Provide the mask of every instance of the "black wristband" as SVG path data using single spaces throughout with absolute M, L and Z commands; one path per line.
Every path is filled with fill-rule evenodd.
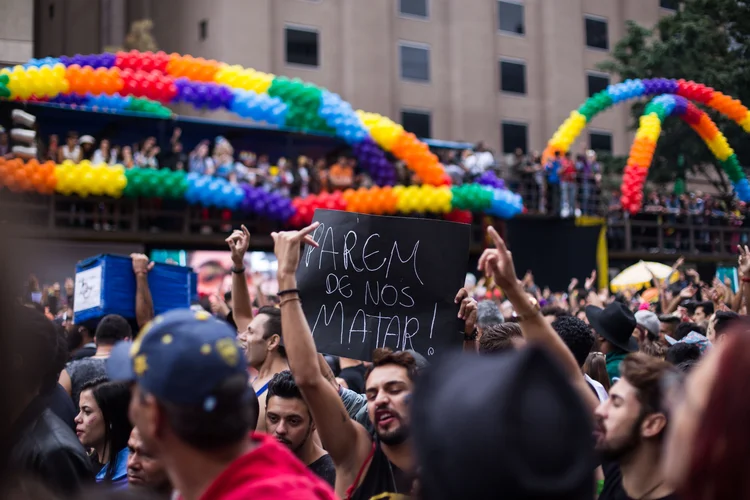
M 244 267 L 237 269 L 236 267 L 232 266 L 231 271 L 232 273 L 237 274 L 242 274 L 245 272 L 246 268 Z
M 285 295 L 292 294 L 294 293 L 299 294 L 299 289 L 293 288 L 295 289 L 291 289 L 281 290 L 277 292 L 277 296 L 280 297 L 284 296 Z
M 478 332 L 476 328 L 474 328 L 474 330 L 469 334 L 464 333 L 464 341 L 468 342 L 476 340 L 478 336 Z

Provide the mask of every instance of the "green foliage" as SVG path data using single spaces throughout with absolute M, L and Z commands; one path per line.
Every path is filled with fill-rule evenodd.
M 623 80 L 631 78 L 655 78 L 659 77 L 692 80 L 705 84 L 741 100 L 746 106 L 750 104 L 750 5 L 736 0 L 683 0 L 679 10 L 673 15 L 664 17 L 652 28 L 647 28 L 628 21 L 625 37 L 614 47 L 610 60 L 600 65 L 600 69 L 620 76 Z M 656 182 L 665 182 L 680 177 L 679 156 L 684 156 L 686 167 L 701 172 L 706 165 L 717 163 L 701 139 L 683 122 L 675 117 L 665 120 L 649 178 Z M 711 115 L 743 163 L 750 160 L 750 142 L 745 132 L 735 123 L 710 110 Z M 637 128 L 638 120 L 645 108 L 646 102 L 639 102 L 632 105 L 633 128 Z

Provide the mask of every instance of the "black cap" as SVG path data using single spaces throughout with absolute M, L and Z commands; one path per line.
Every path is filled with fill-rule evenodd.
M 449 354 L 435 363 L 420 376 L 413 398 L 413 435 L 420 471 L 420 488 L 423 499 L 434 500 L 465 498 L 482 499 L 511 498 L 515 500 L 534 499 L 558 500 L 593 498 L 595 461 L 593 449 L 591 416 L 558 364 L 543 349 L 531 347 L 494 356 L 481 357 L 470 353 Z

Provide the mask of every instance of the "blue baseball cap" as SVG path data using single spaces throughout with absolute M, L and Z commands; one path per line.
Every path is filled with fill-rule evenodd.
M 237 344 L 236 331 L 225 322 L 217 319 L 205 311 L 193 311 L 189 309 L 176 309 L 158 316 L 144 326 L 134 342 L 120 342 L 115 345 L 106 363 L 109 380 L 135 382 L 146 392 L 152 394 L 161 400 L 178 405 L 202 405 L 206 411 L 211 411 L 217 402 L 212 393 L 227 378 L 240 374 L 247 378 L 247 365 L 242 351 Z

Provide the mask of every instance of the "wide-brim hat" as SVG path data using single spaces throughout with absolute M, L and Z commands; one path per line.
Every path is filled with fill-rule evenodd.
M 632 336 L 637 324 L 634 314 L 622 303 L 616 301 L 603 309 L 595 306 L 587 306 L 585 312 L 591 326 L 595 331 L 599 335 L 620 349 L 627 352 L 635 352 L 639 349 L 637 342 Z
M 420 468 L 421 490 L 424 498 L 436 500 L 466 498 L 496 498 L 500 496 L 517 500 L 548 498 L 590 498 L 593 490 L 593 472 L 596 465 L 591 438 L 592 426 L 591 416 L 558 364 L 543 348 L 530 347 L 493 356 L 457 352 L 444 355 L 422 374 L 413 394 L 412 422 L 420 422 L 412 430 L 414 448 Z M 473 415 L 472 425 L 466 425 L 466 415 Z

